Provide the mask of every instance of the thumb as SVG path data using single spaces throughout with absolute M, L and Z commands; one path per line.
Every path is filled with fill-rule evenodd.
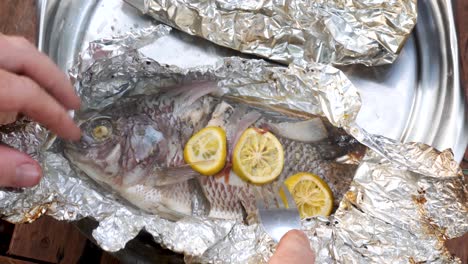
M 302 231 L 296 230 L 291 230 L 284 235 L 281 239 L 279 243 L 275 253 L 270 260 L 269 264 L 302 264 L 306 263 L 313 264 L 315 263 L 315 255 L 314 251 L 310 248 L 310 242 L 306 235 Z
M 37 162 L 27 155 L 18 151 L 12 149 L 5 146 L 0 146 L 0 187 L 30 187 L 36 185 L 40 181 L 42 174 L 41 168 Z
M 14 112 L 10 112 L 4 113 L 6 112 L 0 112 L 0 125 L 10 124 L 11 123 L 15 122 L 18 116 L 18 113 Z

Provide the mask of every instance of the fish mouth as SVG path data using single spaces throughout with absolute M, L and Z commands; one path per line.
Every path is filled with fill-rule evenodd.
M 89 154 L 91 150 L 89 149 L 93 147 L 88 147 L 84 146 L 84 143 L 80 141 L 81 142 L 64 142 L 63 147 L 63 153 L 66 158 L 72 162 L 87 163 L 91 162 L 92 159 L 88 157 Z
M 66 155 L 71 154 L 76 154 L 85 155 L 88 151 L 89 153 L 89 148 L 93 146 L 87 146 L 86 142 L 88 141 L 85 139 L 87 136 L 83 134 L 80 140 L 76 142 L 66 141 L 63 142 L 63 151 Z
M 116 173 L 112 174 L 106 173 L 106 166 L 108 166 L 107 162 L 88 155 L 88 151 L 77 146 L 72 144 L 67 144 L 67 146 L 63 148 L 63 153 L 66 158 L 74 168 L 81 172 L 85 174 L 96 181 L 101 182 L 106 182 L 102 180 L 110 177 L 114 177 Z
M 80 157 L 85 157 L 85 156 L 87 152 L 85 149 L 81 148 L 75 144 L 73 143 L 65 143 L 63 149 L 64 156 L 73 163 L 74 162 L 81 162 L 85 161 Z

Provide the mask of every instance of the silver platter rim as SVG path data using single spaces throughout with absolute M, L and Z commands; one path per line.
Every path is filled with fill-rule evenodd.
M 401 128 L 397 135 L 388 136 L 405 142 L 422 142 L 430 145 L 440 150 L 448 148 L 452 149 L 457 161 L 461 161 L 468 142 L 468 121 L 465 109 L 464 92 L 461 85 L 460 76 L 459 54 L 453 8 L 451 0 L 429 0 L 425 1 L 418 1 L 418 23 L 412 37 L 416 41 L 417 64 L 417 83 L 411 100 L 409 113 L 405 118 L 404 124 L 398 124 Z M 99 0 L 79 1 L 37 0 L 39 23 L 38 48 L 48 54 L 65 72 L 76 57 L 84 39 L 82 30 L 86 25 L 94 9 L 103 1 Z M 69 25 L 60 21 L 54 21 L 58 15 L 64 17 L 68 15 L 74 15 L 79 30 L 68 35 L 69 39 L 65 40 L 49 38 L 50 33 L 62 29 L 66 30 Z M 62 10 L 58 8 L 60 4 L 69 8 Z M 76 5 L 80 6 L 75 10 Z

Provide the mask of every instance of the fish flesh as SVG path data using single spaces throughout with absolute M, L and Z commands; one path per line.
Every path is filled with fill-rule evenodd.
M 111 188 L 121 196 L 140 209 L 174 220 L 191 215 L 201 215 L 218 219 L 238 219 L 245 220 L 245 213 L 252 214 L 256 212 L 254 191 L 264 194 L 266 200 L 287 177 L 299 172 L 310 172 L 318 175 L 328 183 L 334 194 L 336 207 L 348 188 L 356 170 L 356 165 L 337 162 L 337 158 L 363 149 L 362 145 L 350 136 L 318 117 L 307 119 L 277 110 L 248 105 L 239 101 L 216 95 L 219 90 L 215 82 L 200 82 L 164 89 L 152 95 L 129 96 L 99 111 L 89 111 L 76 114 L 83 132 L 81 141 L 75 143 L 69 142 L 64 143 L 64 154 L 75 167 L 97 182 Z M 241 134 L 248 126 L 268 129 L 277 136 L 284 148 L 285 160 L 283 171 L 275 182 L 261 186 L 255 186 L 242 181 L 230 168 L 230 154 Z M 229 152 L 227 166 L 220 175 L 208 177 L 199 175 L 184 162 L 183 154 L 184 146 L 193 134 L 207 126 L 219 126 L 225 129 L 227 135 Z

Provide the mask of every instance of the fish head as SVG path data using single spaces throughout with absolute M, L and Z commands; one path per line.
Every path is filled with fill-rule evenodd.
M 167 154 L 167 141 L 163 133 L 157 128 L 157 124 L 144 116 L 140 115 L 118 117 L 110 115 L 101 115 L 97 114 L 81 123 L 82 135 L 81 140 L 77 142 L 66 142 L 64 150 L 65 154 L 70 161 L 77 167 L 93 179 L 117 185 L 133 185 L 140 182 L 145 179 L 157 163 L 165 158 Z

